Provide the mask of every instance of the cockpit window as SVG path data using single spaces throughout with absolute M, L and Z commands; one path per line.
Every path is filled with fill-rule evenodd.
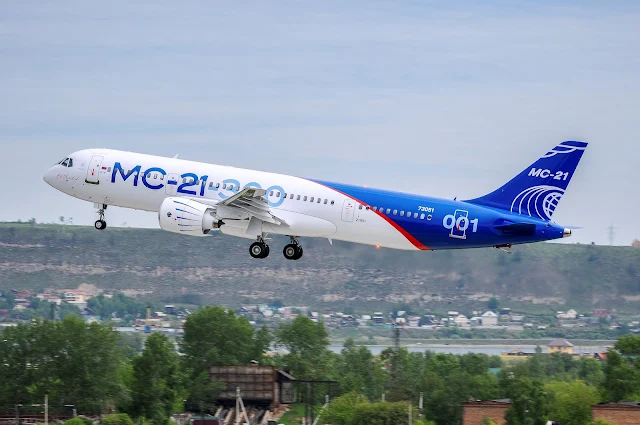
M 68 158 L 68 165 L 66 166 L 70 167 L 68 168 L 73 167 L 73 160 L 72 158 Z
M 67 167 L 68 166 L 69 158 L 66 158 L 59 164 L 65 167 Z

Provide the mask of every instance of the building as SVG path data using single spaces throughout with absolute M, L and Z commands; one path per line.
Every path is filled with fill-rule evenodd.
M 385 318 L 382 312 L 374 312 L 373 317 L 373 321 L 375 325 L 384 325 L 385 322 Z
M 550 342 L 547 346 L 549 354 L 556 353 L 568 354 L 573 355 L 573 349 L 574 345 L 564 339 L 557 339 Z
M 421 317 L 419 316 L 410 316 L 408 319 L 408 325 L 411 327 L 419 327 Z
M 607 353 L 605 352 L 596 352 L 598 353 L 594 353 L 594 359 L 601 361 L 607 361 Z
M 598 318 L 605 319 L 607 320 L 611 318 L 611 316 L 610 312 L 606 309 L 597 308 L 592 310 L 592 316 Z
M 471 401 L 462 404 L 463 410 L 463 425 L 481 425 L 484 418 L 487 417 L 491 419 L 499 425 L 505 425 L 506 421 L 504 417 L 506 410 L 511 406 L 511 400 L 507 399 L 502 400 L 484 401 Z
M 82 303 L 86 303 L 87 299 L 87 295 L 84 291 L 76 290 L 72 290 L 68 291 L 65 291 L 63 295 L 65 301 L 69 303 L 79 304 Z
M 495 312 L 491 311 L 486 311 L 482 316 L 482 325 L 485 326 L 497 326 L 498 324 L 498 316 Z
M 640 403 L 636 402 L 620 402 L 618 403 L 602 403 L 591 407 L 592 416 L 592 420 L 602 419 L 618 425 L 636 425 L 640 424 Z
M 234 405 L 236 398 L 236 388 L 240 389 L 242 398 L 247 404 L 277 407 L 282 404 L 289 404 L 293 402 L 293 383 L 295 379 L 285 371 L 276 369 L 272 366 L 261 366 L 255 364 L 247 366 L 211 366 L 210 371 L 210 377 L 213 381 L 222 382 L 225 386 L 225 390 L 218 393 L 216 397 L 216 403 L 224 405 Z
M 468 327 L 470 326 L 469 319 L 464 315 L 457 315 L 453 320 L 456 326 L 461 327 Z
M 578 315 L 577 311 L 571 309 L 566 312 L 560 311 L 557 312 L 556 317 L 557 319 L 564 320 L 574 320 L 576 319 Z

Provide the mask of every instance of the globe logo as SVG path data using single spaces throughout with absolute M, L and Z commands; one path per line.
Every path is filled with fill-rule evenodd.
M 550 219 L 558 204 L 561 198 L 562 194 L 559 192 L 551 192 L 544 197 L 543 202 L 543 212 L 547 219 Z

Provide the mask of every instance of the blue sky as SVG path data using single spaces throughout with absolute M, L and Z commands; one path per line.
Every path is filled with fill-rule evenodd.
M 226 2 L 61 2 L 7 2 L 0 17 L 0 143 L 7 161 L 0 174 L 7 187 L 0 220 L 36 218 L 40 221 L 55 221 L 59 215 L 72 216 L 77 224 L 91 224 L 95 219 L 91 205 L 56 192 L 40 179 L 46 169 L 68 153 L 86 147 L 108 147 L 210 162 L 447 197 L 472 198 L 497 188 L 561 140 L 576 139 L 592 143 L 554 218 L 558 223 L 584 226 L 571 241 L 608 243 L 607 226 L 617 226 L 616 244 L 627 244 L 640 235 L 639 207 L 640 151 L 635 140 L 640 131 L 640 4 L 629 2 L 430 2 L 426 1 Z M 112 209 L 108 218 L 111 225 L 156 227 L 155 214 Z

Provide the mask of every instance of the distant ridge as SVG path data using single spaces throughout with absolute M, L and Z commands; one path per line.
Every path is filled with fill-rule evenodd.
M 106 291 L 125 291 L 171 302 L 203 302 L 236 306 L 240 304 L 281 300 L 290 305 L 309 305 L 321 308 L 340 308 L 371 309 L 388 307 L 402 303 L 433 308 L 451 303 L 458 305 L 484 305 L 491 296 L 499 297 L 503 306 L 507 303 L 550 305 L 551 310 L 565 304 L 582 308 L 601 307 L 640 313 L 640 250 L 632 248 L 541 243 L 514 247 L 512 256 L 492 248 L 469 250 L 422 252 L 405 252 L 337 242 L 331 245 L 325 240 L 303 240 L 306 256 L 298 262 L 285 261 L 280 252 L 286 240 L 276 238 L 271 241 L 271 256 L 264 260 L 250 259 L 248 252 L 248 241 L 218 234 L 205 238 L 192 238 L 156 230 L 110 228 L 104 232 L 77 226 L 12 224 L 0 224 L 0 289 L 17 288 L 35 289 L 75 287 L 83 283 L 94 284 Z

